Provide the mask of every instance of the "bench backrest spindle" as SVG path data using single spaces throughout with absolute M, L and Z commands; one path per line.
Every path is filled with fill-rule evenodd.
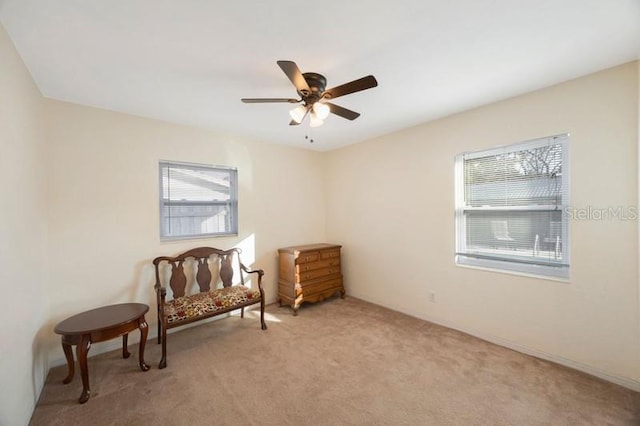
M 221 256 L 220 261 L 220 278 L 222 281 L 224 288 L 228 287 L 232 285 L 233 275 L 232 258 L 233 260 L 233 251 L 227 255 Z
M 170 282 L 170 286 L 172 290 L 174 298 L 184 296 L 187 280 L 184 271 L 183 262 L 182 260 L 177 262 L 170 262 L 172 268 Z
M 198 269 L 196 277 L 196 280 L 199 286 L 201 292 L 208 291 L 210 290 L 212 276 L 209 267 L 209 258 L 197 258 L 198 265 Z
M 221 283 L 224 288 L 234 285 L 234 268 L 240 272 L 239 280 L 236 284 L 245 284 L 239 255 L 242 251 L 238 248 L 223 250 L 206 247 L 201 247 L 186 252 L 176 257 L 159 257 L 154 260 L 154 264 L 156 271 L 156 288 L 161 287 L 167 278 L 173 298 L 182 297 L 192 292 L 196 284 L 199 292 L 206 292 L 216 288 Z M 165 264 L 170 267 L 170 271 L 165 269 Z

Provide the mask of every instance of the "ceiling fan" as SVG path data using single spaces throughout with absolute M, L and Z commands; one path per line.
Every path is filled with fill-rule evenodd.
M 290 111 L 292 120 L 289 125 L 300 125 L 306 116 L 310 114 L 310 127 L 316 127 L 322 125 L 324 120 L 331 113 L 353 121 L 361 115 L 356 112 L 327 101 L 346 95 L 378 86 L 374 76 L 370 75 L 326 90 L 326 78 L 321 74 L 310 72 L 302 73 L 294 61 L 279 60 L 277 63 L 295 87 L 300 99 L 290 98 L 242 98 L 241 101 L 245 103 L 303 103 Z

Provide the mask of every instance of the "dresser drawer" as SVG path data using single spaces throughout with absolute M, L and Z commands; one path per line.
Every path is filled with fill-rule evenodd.
M 303 282 L 323 277 L 327 277 L 336 274 L 340 274 L 340 269 L 339 265 L 337 266 L 333 266 L 326 268 L 319 269 L 308 271 L 303 272 L 299 274 L 296 274 L 296 282 Z
M 320 260 L 316 262 L 305 263 L 296 265 L 296 274 L 300 274 L 304 272 L 323 268 L 327 268 L 332 266 L 336 266 L 340 265 L 340 258 L 334 258 L 328 259 Z
M 301 287 L 297 290 L 298 296 L 301 292 L 304 296 L 312 296 L 313 294 L 320 293 L 333 289 L 343 289 L 343 282 L 342 277 L 335 278 L 323 281 L 317 281 L 311 284 L 301 284 Z
M 320 255 L 321 259 L 341 258 L 340 257 L 340 249 L 337 249 L 333 250 L 327 250 L 320 252 Z
M 302 253 L 295 259 L 295 263 L 296 265 L 305 263 L 314 262 L 318 261 L 320 257 L 320 253 L 318 252 L 310 252 L 308 253 Z

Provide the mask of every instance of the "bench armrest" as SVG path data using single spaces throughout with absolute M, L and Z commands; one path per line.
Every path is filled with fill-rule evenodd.
M 250 274 L 254 273 L 258 274 L 258 287 L 262 295 L 263 292 L 262 285 L 262 278 L 265 272 L 261 269 L 253 270 L 251 270 L 244 265 L 244 264 L 240 263 L 240 267 L 245 273 Z
M 156 290 L 157 303 L 159 310 L 165 303 L 166 295 L 167 291 L 165 287 L 163 286 L 158 282 L 154 285 L 155 292 Z

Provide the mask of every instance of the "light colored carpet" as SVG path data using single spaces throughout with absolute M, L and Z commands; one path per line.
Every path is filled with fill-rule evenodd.
M 153 368 L 144 374 L 137 367 L 137 347 L 131 347 L 132 357 L 122 360 L 120 350 L 89 358 L 89 369 L 92 397 L 84 406 L 76 403 L 82 389 L 79 371 L 71 384 L 62 385 L 67 366 L 52 368 L 31 422 L 35 425 L 416 425 L 640 425 L 640 394 L 576 371 L 506 349 L 459 332 L 429 323 L 352 298 L 331 299 L 319 304 L 304 304 L 296 318 L 287 307 L 267 306 L 269 330 L 261 331 L 255 310 L 242 319 L 235 316 L 168 335 L 168 368 L 161 371 L 157 367 L 161 351 L 154 338 L 148 341 L 145 359 Z

